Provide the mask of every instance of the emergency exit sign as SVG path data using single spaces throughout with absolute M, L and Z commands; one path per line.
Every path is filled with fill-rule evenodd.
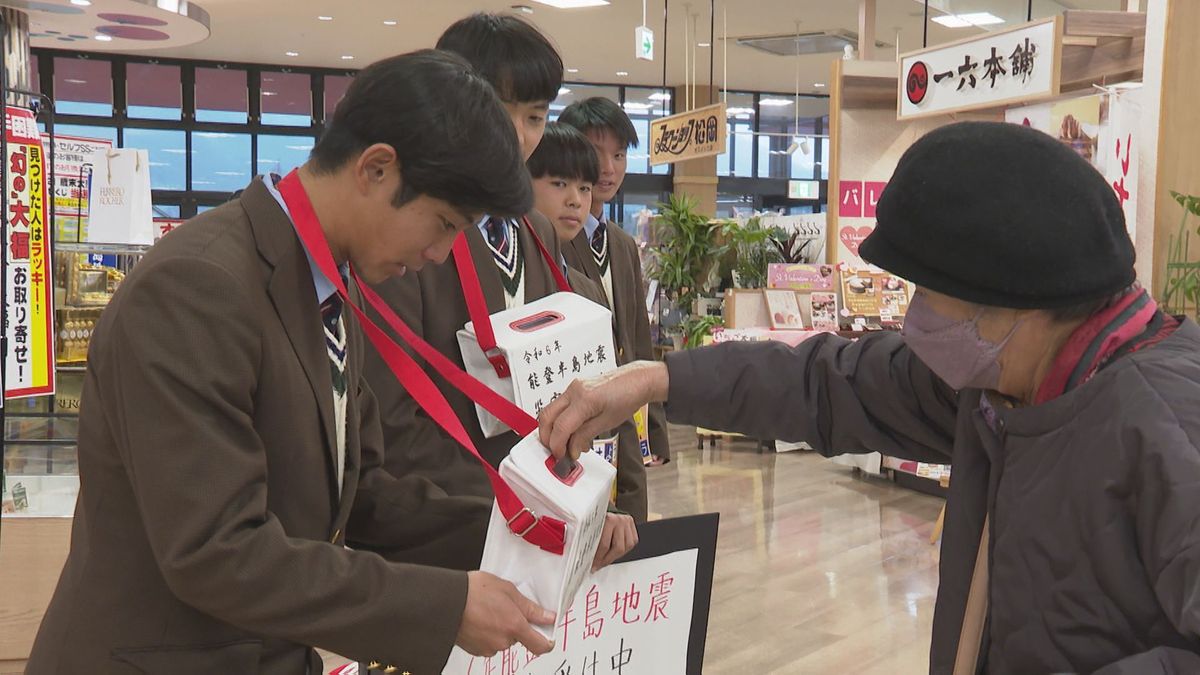
M 654 57 L 654 35 L 652 30 L 645 26 L 640 26 L 635 29 L 635 44 L 636 48 L 635 53 L 636 58 L 642 60 L 653 61 Z

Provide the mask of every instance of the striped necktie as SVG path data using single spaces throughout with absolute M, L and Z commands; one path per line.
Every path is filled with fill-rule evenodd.
M 606 228 L 607 224 L 605 220 L 600 220 L 597 227 L 591 236 L 590 243 L 594 259 L 602 274 L 606 273 L 608 265 L 608 245 Z

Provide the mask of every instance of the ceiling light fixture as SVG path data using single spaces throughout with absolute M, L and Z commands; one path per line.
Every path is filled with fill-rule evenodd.
M 289 57 L 295 57 L 299 56 L 299 53 L 294 51 L 289 51 L 284 54 Z
M 707 42 L 699 42 L 701 43 L 697 43 L 697 47 L 702 48 L 709 48 L 711 47 L 711 43 Z
M 95 40 L 103 42 L 111 42 L 113 39 L 113 37 L 108 35 L 101 34 L 95 36 Z
M 91 0 L 71 0 L 72 5 L 80 6 L 84 7 L 91 6 L 92 4 Z
M 321 15 L 316 18 L 321 21 L 332 21 L 333 17 L 331 16 Z
M 342 55 L 341 58 L 343 60 L 353 60 L 355 57 L 351 55 Z
M 759 101 L 759 106 L 776 107 L 783 107 L 794 104 L 792 100 L 779 98 L 764 98 Z
M 628 76 L 629 73 L 626 71 L 617 71 L 616 74 L 619 77 L 624 77 Z
M 653 107 L 651 104 L 631 101 L 627 101 L 622 105 L 626 110 L 639 111 L 645 111 L 649 110 Z
M 977 13 L 951 14 L 933 17 L 931 20 L 947 28 L 959 28 L 978 27 L 1006 23 L 1003 19 L 988 12 L 975 12 Z
M 648 100 L 658 101 L 662 102 L 671 100 L 671 94 L 666 92 L 656 92 L 648 96 Z
M 610 4 L 609 0 L 533 0 L 536 2 L 556 8 L 561 9 L 571 9 L 589 7 L 606 6 Z
M 395 26 L 399 23 L 395 20 L 385 20 L 384 19 L 383 24 L 387 26 Z
M 579 68 L 569 68 L 565 70 L 567 71 L 566 72 L 571 74 L 575 74 L 579 72 Z
M 558 90 L 558 95 L 560 96 L 564 96 L 570 94 L 572 90 L 568 88 L 564 87 L 563 87 Z
M 534 13 L 533 9 L 526 5 L 512 5 L 511 9 L 516 12 L 530 15 Z
M 816 88 L 825 88 L 827 84 L 818 82 L 813 85 Z
M 728 115 L 752 115 L 754 112 L 754 108 L 744 107 L 729 107 L 726 111 Z

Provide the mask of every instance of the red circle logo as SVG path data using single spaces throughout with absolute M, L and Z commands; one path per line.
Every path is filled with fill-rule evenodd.
M 917 61 L 911 66 L 906 78 L 906 92 L 908 100 L 913 104 L 916 105 L 922 102 L 928 92 L 929 78 L 928 66 L 922 61 Z

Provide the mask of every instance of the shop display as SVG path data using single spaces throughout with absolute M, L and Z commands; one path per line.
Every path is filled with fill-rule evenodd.
M 833 266 L 826 264 L 796 264 L 772 263 L 768 266 L 768 288 L 775 289 L 788 289 L 807 292 L 820 291 L 834 291 L 836 283 L 836 279 Z
M 837 294 L 830 292 L 811 293 L 811 328 L 816 331 L 834 331 L 838 329 Z
M 108 140 L 72 137 L 56 134 L 54 138 L 54 165 L 55 173 L 53 186 L 55 242 L 87 242 L 87 230 L 91 205 L 93 165 L 91 159 L 96 152 L 110 150 L 113 143 Z M 49 146 L 50 135 L 42 134 L 43 146 Z
M 103 249 L 114 252 L 104 253 L 86 244 L 62 244 L 57 247 L 54 257 L 55 278 L 59 285 L 55 290 L 56 305 L 55 320 L 56 364 L 60 366 L 81 366 L 85 363 L 91 335 L 103 309 L 108 303 L 125 277 L 126 273 L 143 251 L 141 247 Z

